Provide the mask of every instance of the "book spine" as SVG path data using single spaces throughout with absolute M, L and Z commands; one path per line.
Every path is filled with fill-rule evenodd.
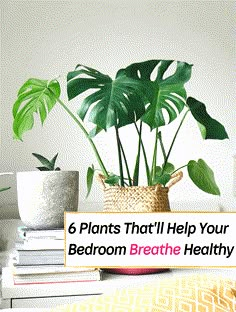
M 37 241 L 33 239 L 29 239 L 31 240 L 26 240 L 22 242 L 16 242 L 15 245 L 15 249 L 20 250 L 64 250 L 64 240 L 59 240 L 51 239 L 53 240 L 42 239 L 38 239 Z
M 27 239 L 40 239 L 38 238 L 45 239 L 58 239 L 63 240 L 64 238 L 64 229 L 52 229 L 48 230 L 42 229 L 31 229 L 24 226 L 20 227 L 18 227 L 18 234 L 20 238 L 24 240 Z
M 15 285 L 26 284 L 33 284 L 54 283 L 62 283 L 77 282 L 96 281 L 101 280 L 101 277 L 100 270 L 96 270 L 96 271 L 89 272 L 71 273 L 66 274 L 62 273 L 37 275 L 14 275 L 13 273 L 13 280 Z
M 78 272 L 82 272 L 86 271 L 90 272 L 95 270 L 95 268 L 87 269 L 89 268 L 76 268 L 64 267 L 63 265 L 59 266 L 51 265 L 31 266 L 18 266 L 16 265 L 11 267 L 12 271 L 14 275 L 36 274 L 44 274 L 48 273 L 52 274 L 59 273 Z

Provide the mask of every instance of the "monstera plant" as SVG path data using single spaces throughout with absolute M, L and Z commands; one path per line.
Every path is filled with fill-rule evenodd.
M 220 191 L 215 180 L 213 171 L 203 159 L 191 160 L 177 169 L 170 161 L 170 156 L 178 134 L 188 114 L 195 119 L 203 139 L 213 139 L 222 140 L 229 137 L 223 125 L 209 115 L 204 104 L 193 97 L 188 97 L 185 86 L 191 77 L 192 65 L 184 62 L 169 60 L 148 60 L 148 61 L 132 64 L 118 71 L 114 79 L 92 68 L 82 65 L 77 65 L 74 71 L 69 72 L 67 76 L 67 84 L 68 100 L 83 97 L 79 102 L 78 113 L 74 114 L 60 97 L 60 83 L 56 80 L 28 79 L 19 90 L 18 96 L 13 108 L 14 123 L 13 128 L 15 138 L 21 140 L 24 133 L 32 128 L 34 124 L 34 113 L 39 114 L 42 125 L 48 114 L 58 102 L 77 124 L 88 140 L 95 154 L 100 169 L 96 169 L 93 165 L 88 168 L 87 179 L 88 193 L 90 192 L 95 171 L 101 171 L 105 183 L 109 185 L 119 185 L 123 187 L 136 186 L 140 185 L 140 168 L 144 164 L 148 186 L 159 184 L 165 186 L 176 172 L 185 167 L 193 183 L 202 190 L 210 194 L 219 195 Z M 115 173 L 112 169 L 106 167 L 95 143 L 95 137 L 101 132 L 110 129 L 114 128 L 114 138 L 116 142 L 119 167 L 119 173 Z M 133 156 L 132 173 L 127 159 L 120 132 L 120 128 L 133 124 L 137 135 L 137 149 Z M 171 144 L 167 147 L 161 130 L 176 119 L 180 119 L 179 124 L 173 136 Z M 150 128 L 150 132 L 155 131 L 155 137 L 152 148 L 152 158 L 148 159 L 146 151 L 143 128 L 147 126 Z M 86 121 L 94 125 L 92 131 L 88 132 L 85 127 Z

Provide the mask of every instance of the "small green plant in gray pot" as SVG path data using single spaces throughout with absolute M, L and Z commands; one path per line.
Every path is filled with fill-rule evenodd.
M 22 221 L 26 226 L 33 228 L 62 228 L 64 225 L 64 211 L 78 211 L 78 186 L 79 175 L 78 171 L 64 171 L 54 165 L 56 164 L 57 154 L 50 160 L 38 154 L 32 153 L 41 162 L 41 166 L 37 167 L 40 171 L 18 172 L 17 175 L 17 192 L 19 213 Z

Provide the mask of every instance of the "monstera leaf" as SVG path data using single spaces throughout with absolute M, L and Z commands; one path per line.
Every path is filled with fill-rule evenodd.
M 22 135 L 33 127 L 34 123 L 34 113 L 38 113 L 40 115 L 41 123 L 43 124 L 48 114 L 51 110 L 55 104 L 60 95 L 60 86 L 58 81 L 54 80 L 50 81 L 46 80 L 34 79 L 28 79 L 23 85 L 18 92 L 18 97 L 13 107 L 13 115 L 14 119 L 13 126 L 13 131 L 16 139 L 22 140 Z
M 215 139 L 222 140 L 228 138 L 228 135 L 224 127 L 221 123 L 214 119 L 207 113 L 205 105 L 197 100 L 191 97 L 190 96 L 187 100 L 187 104 L 193 116 L 198 123 L 199 128 L 201 132 L 203 139 Z
M 220 195 L 220 191 L 218 186 L 216 183 L 213 171 L 212 170 L 206 163 L 204 160 L 200 159 L 198 161 L 190 160 L 187 166 L 189 176 L 195 185 L 199 188 L 205 192 L 215 195 Z
M 107 75 L 105 75 L 94 69 L 79 64 L 74 71 L 68 73 L 67 80 L 67 91 L 69 100 L 73 99 L 84 92 L 90 90 L 90 94 L 86 96 L 82 102 L 78 112 L 79 117 L 83 120 L 89 114 L 89 120 L 98 127 L 95 129 L 103 129 L 105 130 L 113 126 L 121 127 L 131 123 L 139 119 L 145 113 L 145 105 L 142 96 L 143 96 L 142 89 L 142 83 L 126 76 L 122 71 L 119 71 L 115 79 L 113 80 Z M 96 130 L 92 133 L 96 135 Z
M 132 64 L 123 70 L 128 77 L 136 80 L 142 82 L 145 93 L 148 100 L 148 105 L 145 113 L 142 117 L 141 120 L 148 124 L 152 130 L 153 129 L 162 126 L 173 121 L 177 117 L 177 113 L 180 113 L 183 109 L 185 105 L 186 95 L 186 91 L 183 85 L 191 78 L 191 69 L 192 65 L 184 62 L 175 62 L 172 60 L 151 60 L 149 61 Z M 176 65 L 175 71 L 171 76 L 164 77 L 170 65 Z M 168 120 L 165 120 L 163 112 L 165 111 L 168 116 Z M 155 74 L 154 78 L 151 77 Z

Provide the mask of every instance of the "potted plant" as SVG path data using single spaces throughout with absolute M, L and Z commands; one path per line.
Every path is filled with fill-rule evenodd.
M 197 187 L 206 192 L 215 195 L 220 195 L 220 191 L 215 179 L 213 171 L 203 159 L 191 160 L 177 168 L 170 160 L 176 139 L 187 116 L 191 115 L 196 121 L 203 139 L 211 139 L 222 140 L 229 137 L 223 125 L 208 114 L 205 104 L 187 95 L 185 84 L 191 77 L 192 65 L 185 62 L 169 60 L 151 60 L 132 64 L 118 71 L 114 79 L 92 68 L 78 64 L 74 71 L 69 72 L 67 76 L 67 91 L 69 101 L 86 92 L 86 96 L 80 102 L 77 116 L 73 113 L 60 97 L 60 83 L 56 80 L 28 79 L 18 91 L 18 97 L 13 108 L 14 123 L 13 128 L 15 138 L 21 140 L 24 133 L 33 128 L 34 120 L 34 113 L 38 113 L 43 124 L 48 114 L 58 102 L 77 124 L 88 140 L 94 152 L 100 169 L 95 169 L 94 165 L 88 168 L 87 175 L 87 181 L 88 195 L 91 189 L 96 170 L 104 189 L 104 211 L 170 211 L 168 196 L 169 188 L 183 178 L 182 169 L 186 168 L 190 178 Z M 117 146 L 117 156 L 119 167 L 119 173 L 107 168 L 94 142 L 97 134 L 112 128 Z M 120 127 L 133 126 L 136 132 L 137 140 L 137 148 L 134 153 L 133 160 L 133 173 L 128 162 L 120 133 Z M 177 119 L 181 119 L 169 147 L 167 147 L 161 130 Z M 155 131 L 155 137 L 151 145 L 152 153 L 152 159 L 148 159 L 144 137 L 144 129 L 149 125 L 150 133 Z M 157 270 L 130 269 L 117 269 L 117 273 L 149 273 Z M 140 185 L 140 169 L 143 164 L 145 168 L 147 185 Z M 85 124 L 87 120 L 94 125 L 92 131 L 86 130 Z M 170 75 L 168 72 L 171 67 L 173 71 Z
M 191 160 L 177 169 L 170 161 L 171 153 L 177 137 L 187 115 L 191 115 L 197 122 L 203 139 L 215 139 L 222 140 L 229 137 L 223 125 L 209 115 L 204 104 L 192 97 L 187 97 L 185 84 L 191 78 L 192 65 L 185 62 L 169 60 L 150 60 L 145 62 L 135 63 L 118 71 L 114 79 L 92 68 L 78 64 L 74 71 L 69 72 L 67 76 L 67 85 L 68 99 L 72 100 L 85 92 L 91 91 L 80 103 L 77 115 L 73 114 L 67 105 L 60 99 L 60 83 L 56 80 L 50 80 L 30 79 L 23 84 L 18 93 L 18 97 L 13 108 L 14 123 L 13 128 L 15 138 L 21 140 L 24 133 L 32 128 L 34 123 L 34 113 L 38 113 L 43 124 L 48 114 L 52 110 L 56 103 L 60 104 L 76 123 L 89 141 L 97 159 L 99 167 L 99 175 L 104 186 L 105 195 L 104 204 L 104 210 L 121 211 L 133 211 L 136 207 L 140 211 L 169 211 L 168 192 L 170 186 L 177 182 L 182 176 L 181 170 L 186 167 L 190 178 L 197 187 L 206 192 L 215 195 L 219 195 L 220 191 L 215 180 L 213 171 L 203 159 Z M 106 167 L 94 142 L 94 137 L 102 131 L 106 131 L 110 128 L 114 128 L 114 135 L 116 142 L 119 167 L 119 173 L 115 173 Z M 132 124 L 136 131 L 137 139 L 137 148 L 134 159 L 134 170 L 131 174 L 119 129 Z M 167 148 L 162 133 L 162 128 L 166 127 L 178 117 L 180 121 L 169 148 Z M 152 145 L 153 155 L 151 161 L 147 158 L 146 148 L 143 136 L 143 129 L 147 124 L 150 128 L 150 132 L 155 131 L 155 138 Z M 87 173 L 88 194 L 92 185 L 94 174 L 97 169 L 92 164 Z M 139 186 L 139 180 L 141 161 L 144 163 L 147 182 L 145 186 Z M 84 122 L 87 118 L 94 126 L 93 130 L 88 132 L 85 127 Z M 172 74 L 167 74 L 171 66 L 174 70 Z
M 21 220 L 27 226 L 31 228 L 39 228 L 43 229 L 48 228 L 63 228 L 64 224 L 64 211 L 78 211 L 78 171 L 63 171 L 58 167 L 56 165 L 57 154 L 50 160 L 49 160 L 41 155 L 34 153 L 33 154 L 40 162 L 42 165 L 36 168 L 40 171 L 33 171 L 17 172 L 17 189 L 18 207 Z

